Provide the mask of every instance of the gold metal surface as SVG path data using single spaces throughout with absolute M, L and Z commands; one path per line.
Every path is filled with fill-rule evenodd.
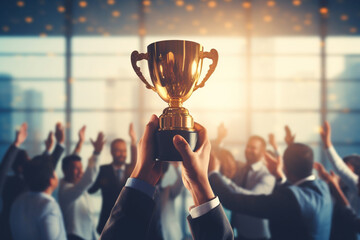
M 210 52 L 203 52 L 203 46 L 194 42 L 182 40 L 170 40 L 151 43 L 147 48 L 147 53 L 139 53 L 135 50 L 131 56 L 132 65 L 136 73 L 148 89 L 154 90 L 163 100 L 169 104 L 169 107 L 165 109 L 160 117 L 160 130 L 193 130 L 194 126 L 194 122 L 187 109 L 183 108 L 182 105 L 191 95 L 197 89 L 203 87 L 208 79 L 214 71 L 216 67 L 218 59 L 218 52 L 213 48 Z M 144 59 L 147 60 L 151 79 L 153 86 L 150 85 L 141 72 L 136 62 Z M 212 63 L 205 77 L 200 84 L 197 84 L 201 73 L 203 61 L 204 58 L 212 59 Z

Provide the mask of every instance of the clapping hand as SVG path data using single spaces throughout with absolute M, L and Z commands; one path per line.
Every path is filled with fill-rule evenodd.
M 90 139 L 91 143 L 92 144 L 94 148 L 94 152 L 98 154 L 101 153 L 101 152 L 106 141 L 105 140 L 104 134 L 101 132 L 99 132 L 96 140 Z
M 26 122 L 23 122 L 18 131 L 16 131 L 16 137 L 14 143 L 15 146 L 18 147 L 26 140 L 27 136 L 27 130 L 28 126 Z
M 328 121 L 325 121 L 323 125 L 320 129 L 320 135 L 323 143 L 326 148 L 330 148 L 332 146 L 331 137 L 331 127 Z
M 295 139 L 295 134 L 292 134 L 292 133 L 288 125 L 286 125 L 285 128 L 285 139 L 284 139 L 286 143 L 288 146 L 294 143 Z

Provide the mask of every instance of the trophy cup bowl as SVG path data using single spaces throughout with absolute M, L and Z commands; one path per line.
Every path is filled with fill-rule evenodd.
M 140 53 L 134 50 L 131 55 L 131 61 L 134 70 L 146 87 L 156 92 L 164 101 L 168 103 L 169 107 L 165 108 L 162 114 L 159 118 L 160 126 L 156 134 L 156 149 L 155 156 L 157 161 L 183 161 L 173 144 L 173 137 L 178 134 L 186 139 L 193 151 L 196 149 L 197 133 L 194 128 L 194 121 L 188 110 L 181 106 L 192 94 L 196 90 L 202 87 L 214 71 L 216 67 L 218 59 L 218 53 L 214 48 L 209 52 L 204 52 L 203 46 L 195 42 L 182 40 L 168 40 L 164 41 L 155 42 L 147 46 L 147 53 Z M 150 85 L 141 72 L 139 67 L 137 66 L 137 62 L 144 59 L 148 61 L 148 66 L 151 79 L 153 85 Z M 198 82 L 201 72 L 204 57 L 213 60 L 206 75 L 199 85 Z

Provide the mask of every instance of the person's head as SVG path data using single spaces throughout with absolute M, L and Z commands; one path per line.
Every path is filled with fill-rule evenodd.
M 83 174 L 83 170 L 82 166 L 81 159 L 78 155 L 69 155 L 64 158 L 62 162 L 62 168 L 65 178 L 65 179 L 67 182 L 76 183 L 80 180 Z
M 345 156 L 343 159 L 343 160 L 350 169 L 356 174 L 360 176 L 360 155 L 355 154 L 351 154 L 353 155 Z
M 23 173 L 25 181 L 26 181 L 30 191 L 37 192 L 49 191 L 50 194 L 55 190 L 58 185 L 58 179 L 54 171 L 54 167 L 51 160 L 51 156 L 40 155 L 35 157 L 31 160 L 26 162 L 24 165 L 24 169 Z
M 237 170 L 236 161 L 234 157 L 230 151 L 222 148 L 216 152 L 216 154 L 220 162 L 220 172 L 228 178 L 233 178 Z
M 15 174 L 15 175 L 19 175 L 23 173 L 23 171 L 24 165 L 31 159 L 28 156 L 26 151 L 21 149 L 22 150 L 19 150 L 12 165 L 12 169 Z
M 112 141 L 111 146 L 111 154 L 113 159 L 113 163 L 116 165 L 121 165 L 125 163 L 127 155 L 127 149 L 126 142 L 122 139 L 116 139 Z
M 285 173 L 290 182 L 295 182 L 306 177 L 311 176 L 314 162 L 314 157 L 312 149 L 308 146 L 304 144 L 298 143 L 294 143 L 289 145 L 285 151 L 283 156 L 284 166 Z
M 258 136 L 251 136 L 248 141 L 246 146 L 245 153 L 246 160 L 248 164 L 252 164 L 259 161 L 263 158 L 266 151 L 266 142 L 262 137 Z

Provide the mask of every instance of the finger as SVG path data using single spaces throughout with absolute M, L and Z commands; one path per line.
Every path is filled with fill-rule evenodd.
M 335 177 L 336 175 L 332 169 L 330 172 L 331 177 L 332 176 Z
M 22 122 L 21 128 L 26 132 L 28 128 L 28 125 L 25 121 L 23 124 Z
M 285 131 L 287 135 L 291 134 L 290 127 L 289 129 L 288 125 L 285 125 Z
M 196 149 L 200 149 L 202 145 L 203 146 L 206 142 L 208 142 L 207 130 L 200 124 L 196 122 L 195 121 L 194 127 L 198 134 L 198 137 Z
M 95 143 L 91 137 L 90 139 L 90 143 L 91 142 L 93 146 Z
M 146 126 L 145 129 L 143 137 L 143 141 L 148 142 L 153 142 L 152 140 L 154 136 L 156 130 L 158 129 L 159 125 L 159 120 L 157 116 L 153 114 L 150 119 L 150 120 Z
M 328 121 L 326 121 L 325 120 L 324 125 L 326 131 L 327 133 L 330 129 L 330 125 Z
M 173 143 L 175 147 L 180 154 L 182 158 L 185 162 L 189 160 L 194 153 L 193 152 L 186 140 L 181 136 L 179 135 L 175 135 L 173 139 Z

